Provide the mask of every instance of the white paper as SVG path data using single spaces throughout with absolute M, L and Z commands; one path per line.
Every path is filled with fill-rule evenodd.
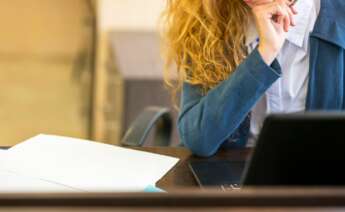
M 2 156 L 3 158 L 4 153 L 5 155 L 7 150 L 0 149 L 0 160 Z
M 34 193 L 32 192 L 39 193 L 66 193 L 77 192 L 81 192 L 83 191 L 77 189 L 71 188 L 67 186 L 61 185 L 30 177 L 26 176 L 18 175 L 18 174 L 2 170 L 0 170 L 0 192 L 3 193 Z
M 177 158 L 128 149 L 89 141 L 64 137 L 45 135 L 39 135 L 9 149 L 2 165 L 4 169 L 13 172 L 23 175 L 45 180 L 59 184 L 86 191 L 98 192 L 101 191 L 143 191 L 147 185 L 154 185 L 161 178 L 178 162 Z
M 35 178 L 21 175 L 16 173 L 4 170 L 4 166 L 3 166 L 7 152 L 7 150 L 0 149 L 0 193 L 26 193 L 30 192 L 47 193 L 54 193 L 77 192 L 81 192 L 81 190 L 76 189 L 66 186 L 50 182 Z
M 2 156 L 3 158 L 3 155 L 5 155 L 7 151 L 7 150 L 0 149 L 0 160 Z
M 7 151 L 7 150 L 0 149 L 0 171 L 2 169 L 2 165 L 4 162 Z

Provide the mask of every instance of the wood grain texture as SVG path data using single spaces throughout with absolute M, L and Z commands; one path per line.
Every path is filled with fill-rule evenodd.
M 88 27 L 84 22 L 90 16 L 83 0 L 34 0 L 30 1 L 12 0 L 10 1 L 0 1 L 0 24 L 2 28 L 0 38 L 0 68 L 1 72 L 0 83 L 0 133 L 2 137 L 0 145 L 13 145 L 39 133 L 47 133 L 78 137 L 87 138 L 90 114 L 90 74 L 87 69 L 76 68 L 75 64 L 78 57 L 88 46 Z

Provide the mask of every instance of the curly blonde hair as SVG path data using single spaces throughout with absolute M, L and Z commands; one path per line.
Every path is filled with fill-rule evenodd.
M 250 8 L 241 0 L 167 0 L 167 5 L 162 17 L 164 26 L 163 31 L 163 47 L 166 67 L 164 73 L 166 83 L 175 93 L 181 89 L 183 82 L 201 86 L 203 91 L 206 92 L 228 78 L 247 55 L 247 51 L 245 47 L 245 31 L 250 19 Z

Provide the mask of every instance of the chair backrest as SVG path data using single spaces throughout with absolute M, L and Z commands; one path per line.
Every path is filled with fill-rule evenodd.
M 153 146 L 169 146 L 171 137 L 172 122 L 169 108 L 153 107 L 148 107 L 140 114 L 130 126 L 125 135 L 121 143 L 126 146 L 143 146 L 147 140 L 147 138 L 151 130 L 156 126 Z

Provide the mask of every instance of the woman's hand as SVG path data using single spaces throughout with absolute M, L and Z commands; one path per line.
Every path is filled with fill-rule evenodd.
M 294 6 L 297 1 L 298 0 L 283 0 L 290 9 L 288 12 L 289 13 L 289 17 L 291 25 L 291 26 L 295 26 L 294 15 L 298 14 Z M 266 4 L 274 2 L 276 0 L 244 0 L 244 2 L 252 8 Z M 278 21 L 276 20 L 275 20 L 276 22 Z M 287 27 L 289 26 L 284 26 Z
M 276 58 L 284 43 L 286 38 L 286 33 L 289 30 L 290 26 L 294 26 L 294 21 L 293 16 L 297 13 L 293 7 L 288 0 L 244 0 L 252 9 L 256 23 L 259 35 L 259 45 L 258 49 L 262 57 L 267 64 L 271 64 L 275 58 Z

